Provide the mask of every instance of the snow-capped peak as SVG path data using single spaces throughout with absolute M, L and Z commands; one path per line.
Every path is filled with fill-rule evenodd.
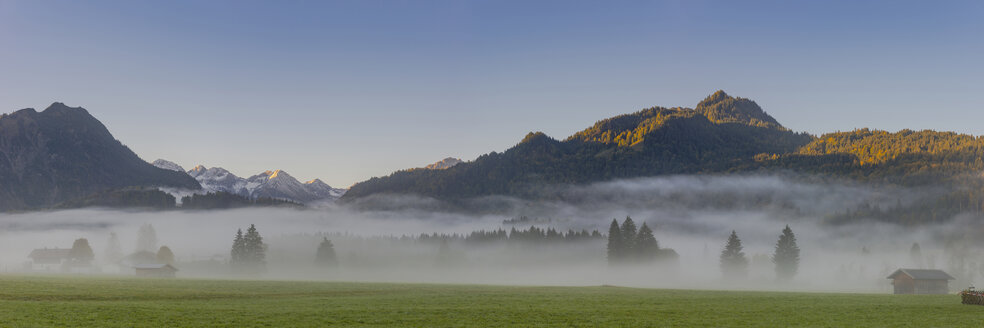
M 268 180 L 273 179 L 280 177 L 289 178 L 294 179 L 288 173 L 278 169 L 279 170 L 268 171 L 270 170 L 266 171 L 262 174 L 266 176 Z
M 301 203 L 328 203 L 338 198 L 348 190 L 333 188 L 319 179 L 315 179 L 302 183 L 283 170 L 269 170 L 252 176 L 248 178 L 241 178 L 222 168 L 218 167 L 209 168 L 199 165 L 186 172 L 196 179 L 206 191 L 215 192 L 220 191 L 235 194 L 254 199 L 264 197 L 289 200 Z
M 321 180 L 316 178 L 316 179 L 311 180 L 306 182 L 304 182 L 304 184 L 309 185 L 323 185 L 327 186 L 328 185 Z
M 188 173 L 193 176 L 192 172 L 203 172 L 207 170 L 208 169 L 204 166 L 199 164 L 190 170 L 188 170 Z
M 158 159 L 151 163 L 156 167 L 167 170 L 182 172 L 186 171 L 179 165 L 173 162 L 162 159 Z

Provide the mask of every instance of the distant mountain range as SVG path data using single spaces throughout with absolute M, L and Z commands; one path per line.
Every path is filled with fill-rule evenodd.
M 860 215 L 915 223 L 971 210 L 984 213 L 984 138 L 950 132 L 902 130 L 894 133 L 866 129 L 817 136 L 790 131 L 749 99 L 733 97 L 720 90 L 699 102 L 695 108 L 654 107 L 598 121 L 593 125 L 560 141 L 539 132 L 528 133 L 519 143 L 503 152 L 492 152 L 467 162 L 451 157 L 422 168 L 414 168 L 360 182 L 348 190 L 332 187 L 317 179 L 302 183 L 282 170 L 267 171 L 243 179 L 222 168 L 198 166 L 190 170 L 163 159 L 148 164 L 111 135 L 107 128 L 84 109 L 55 102 L 42 112 L 26 109 L 0 116 L 0 211 L 89 206 L 132 206 L 168 208 L 168 203 L 191 195 L 196 208 L 222 208 L 232 206 L 311 204 L 339 199 L 344 202 L 382 194 L 409 194 L 451 201 L 491 195 L 506 195 L 530 199 L 563 197 L 554 186 L 583 184 L 616 179 L 677 174 L 756 174 L 791 173 L 802 176 L 846 178 L 862 182 L 896 184 L 910 186 L 945 186 L 941 188 L 924 188 L 934 194 L 910 206 L 887 209 L 863 208 L 849 212 L 836 220 L 850 220 Z
M 377 194 L 412 194 L 446 200 L 453 200 L 492 195 L 509 195 L 527 198 L 557 197 L 549 186 L 561 184 L 580 184 L 617 179 L 677 174 L 791 173 L 851 178 L 860 181 L 896 183 L 906 185 L 980 182 L 980 172 L 984 170 L 984 138 L 947 132 L 905 130 L 895 133 L 864 129 L 826 134 L 821 137 L 790 131 L 751 100 L 731 96 L 719 90 L 691 108 L 653 107 L 603 120 L 563 140 L 556 140 L 540 132 L 531 132 L 513 147 L 501 153 L 493 152 L 442 170 L 408 169 L 354 184 L 340 200 L 349 201 Z
M 0 116 L 0 210 L 25 210 L 51 207 L 62 202 L 113 189 L 132 186 L 169 187 L 196 190 L 201 188 L 198 182 L 187 175 L 160 169 L 142 160 L 133 152 L 113 137 L 106 127 L 81 107 L 69 107 L 61 103 L 55 103 L 41 112 L 29 108 Z
M 156 167 L 172 171 L 183 172 L 198 181 L 205 192 L 224 192 L 242 196 L 250 199 L 265 198 L 282 199 L 304 204 L 335 201 L 345 193 L 347 189 L 333 188 L 319 179 L 301 182 L 282 170 L 266 171 L 247 178 L 242 178 L 220 167 L 207 168 L 199 165 L 187 171 L 179 165 L 159 158 L 152 163 Z

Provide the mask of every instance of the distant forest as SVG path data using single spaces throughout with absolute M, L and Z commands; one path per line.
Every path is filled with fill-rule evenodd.
M 205 194 L 195 194 L 181 198 L 181 205 L 177 204 L 175 197 L 158 189 L 140 188 L 125 188 L 95 194 L 84 198 L 61 203 L 55 208 L 72 208 L 95 207 L 118 208 L 142 208 L 160 210 L 183 209 L 226 209 L 246 207 L 303 207 L 302 204 L 280 199 L 264 198 L 250 199 L 242 196 L 224 192 L 212 192 Z

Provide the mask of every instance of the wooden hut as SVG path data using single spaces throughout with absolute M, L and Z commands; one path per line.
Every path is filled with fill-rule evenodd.
M 928 269 L 899 269 L 887 277 L 887 279 L 892 279 L 895 294 L 945 294 L 949 293 L 948 282 L 950 280 L 956 279 L 942 270 Z
M 140 264 L 132 266 L 134 267 L 136 276 L 145 277 L 170 278 L 174 278 L 178 270 L 174 267 L 169 264 Z

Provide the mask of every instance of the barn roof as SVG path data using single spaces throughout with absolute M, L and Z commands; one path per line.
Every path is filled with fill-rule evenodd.
M 59 260 L 68 258 L 71 250 L 70 249 L 52 248 L 47 248 L 43 249 L 34 249 L 29 255 L 29 257 L 36 260 L 47 259 L 57 259 Z
M 941 270 L 931 269 L 907 269 L 901 268 L 896 271 L 887 277 L 887 279 L 896 279 L 894 278 L 901 274 L 904 274 L 916 280 L 954 280 L 956 279 L 945 272 Z

